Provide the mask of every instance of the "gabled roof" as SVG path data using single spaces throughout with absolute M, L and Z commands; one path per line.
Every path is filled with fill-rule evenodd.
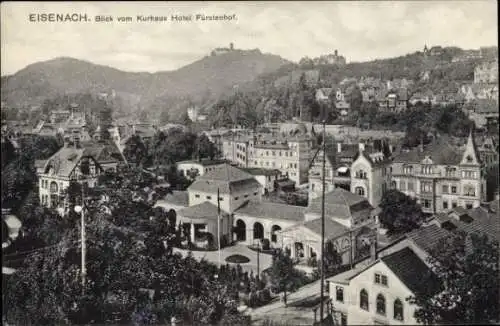
M 241 207 L 236 210 L 236 213 L 240 214 L 244 214 L 250 216 L 260 218 L 269 218 L 286 220 L 295 221 L 304 221 L 304 215 L 305 207 L 296 206 L 284 204 L 268 202 L 263 201 L 258 203 L 256 202 L 248 202 Z
M 348 191 L 341 188 L 335 188 L 334 190 L 325 194 L 325 215 L 328 217 L 343 219 L 355 219 L 367 217 L 373 208 L 369 203 L 366 198 Z M 321 214 L 322 206 L 322 198 L 316 198 L 311 200 L 307 208 L 306 213 L 312 213 Z
M 44 173 L 48 173 L 49 169 L 52 168 L 55 175 L 62 177 L 69 177 L 79 162 L 83 157 L 91 157 L 95 160 L 91 152 L 87 149 L 83 148 L 67 147 L 63 147 L 51 157 L 47 161 L 44 168 Z
M 330 95 L 334 90 L 333 88 L 321 88 L 317 90 L 317 92 L 321 92 L 324 96 L 329 97 Z
M 425 263 L 409 248 L 405 247 L 404 249 L 385 256 L 380 259 L 398 278 L 405 285 L 414 293 L 432 293 L 430 294 L 438 293 L 441 289 L 441 283 L 437 277 Z
M 340 223 L 336 222 L 331 219 L 325 218 L 325 240 L 332 240 L 337 238 L 345 234 L 349 229 Z M 303 226 L 316 234 L 321 238 L 321 230 L 322 226 L 321 219 L 314 219 L 304 223 Z
M 185 218 L 200 219 L 213 219 L 217 220 L 217 217 L 219 213 L 218 207 L 211 203 L 207 201 L 200 204 L 184 208 L 178 211 L 178 215 Z M 226 215 L 222 209 L 220 213 L 222 217 L 222 215 Z
M 414 148 L 407 152 L 400 152 L 394 156 L 393 162 L 400 163 L 420 163 L 426 156 L 430 156 L 431 160 L 436 164 L 447 165 L 458 165 L 461 161 L 464 149 L 458 149 L 452 146 L 448 141 L 441 137 L 435 143 L 424 146 L 423 151 L 418 148 Z
M 253 188 L 260 188 L 261 186 L 256 179 L 252 175 L 226 163 L 221 167 L 208 172 L 195 180 L 188 189 L 191 190 L 214 193 L 218 190 L 222 193 L 226 194 L 240 189 Z
M 156 205 L 154 206 L 165 206 L 169 204 L 171 204 L 179 206 L 188 206 L 189 204 L 189 199 L 188 192 L 186 191 L 179 191 L 173 190 L 172 192 L 167 194 L 163 199 L 157 201 Z
M 429 253 L 431 249 L 437 245 L 440 240 L 450 235 L 450 232 L 437 226 L 433 224 L 429 226 L 416 229 L 406 235 L 406 237 L 414 243 L 414 244 L 427 253 Z

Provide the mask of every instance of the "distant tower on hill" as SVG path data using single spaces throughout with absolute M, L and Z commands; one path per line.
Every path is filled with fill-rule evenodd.
M 234 50 L 234 44 L 232 41 L 230 44 L 230 49 L 231 51 Z
M 339 56 L 338 55 L 338 50 L 335 50 L 334 53 L 335 57 Z
M 423 51 L 424 55 L 428 55 L 429 54 L 429 50 L 427 46 L 428 45 L 424 45 L 424 47 Z

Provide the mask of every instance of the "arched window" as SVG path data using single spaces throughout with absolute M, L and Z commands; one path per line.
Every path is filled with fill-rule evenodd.
M 55 182 L 51 182 L 50 185 L 50 193 L 55 194 L 53 193 L 58 193 L 58 184 Z
M 394 302 L 394 319 L 402 321 L 404 320 L 403 305 L 403 304 L 400 299 L 396 299 Z
M 359 196 L 363 196 L 365 195 L 365 191 L 363 187 L 356 187 L 355 190 L 356 194 L 361 195 Z
M 376 311 L 378 314 L 385 315 L 386 313 L 386 302 L 385 298 L 382 294 L 378 294 L 377 298 L 376 299 Z
M 365 289 L 362 289 L 360 292 L 360 308 L 364 310 L 369 310 L 369 306 L 368 293 Z
M 391 184 L 391 189 L 396 189 L 397 187 L 397 185 L 396 181 L 392 181 Z

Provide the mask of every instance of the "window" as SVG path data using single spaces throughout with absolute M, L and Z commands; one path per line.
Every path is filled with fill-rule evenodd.
M 403 174 L 412 174 L 413 170 L 413 167 L 411 166 L 403 166 Z
M 432 172 L 432 166 L 428 165 L 424 165 L 423 167 L 422 165 L 421 172 L 424 174 L 432 174 L 433 170 Z
M 208 200 L 211 200 L 213 198 L 210 196 L 206 196 L 207 201 Z
M 465 186 L 464 187 L 464 195 L 467 196 L 475 196 L 475 187 L 471 185 L 467 185 Z
M 394 319 L 401 321 L 403 321 L 404 320 L 403 305 L 402 301 L 400 299 L 396 299 L 394 302 Z
M 401 191 L 405 191 L 406 189 L 406 182 L 402 180 L 401 182 L 400 180 L 400 189 Z
M 442 188 L 442 192 L 443 194 L 447 194 L 449 190 L 449 186 L 447 185 L 443 185 Z
M 458 206 L 457 203 L 458 202 L 452 202 L 452 208 L 456 208 Z
M 51 182 L 50 187 L 50 193 L 57 193 L 58 191 L 58 186 L 56 182 Z
M 456 194 L 457 192 L 457 187 L 455 186 L 451 186 L 451 192 L 452 194 Z
M 447 167 L 445 172 L 447 177 L 454 177 L 456 172 L 456 168 L 448 167 Z
M 466 159 L 468 163 L 472 163 L 473 159 L 469 154 L 466 158 Z
M 443 209 L 448 209 L 448 202 L 447 201 L 443 201 Z
M 255 197 L 256 196 L 259 194 L 256 192 L 253 193 Z
M 311 190 L 314 191 L 315 189 L 315 185 L 313 182 L 311 185 Z
M 410 191 L 414 191 L 414 186 L 413 182 L 408 182 L 407 185 L 407 190 Z
M 269 156 L 269 151 L 266 151 L 266 156 Z
M 234 197 L 234 200 L 239 200 L 239 197 Z
M 376 284 L 380 284 L 381 280 L 380 282 L 381 275 L 378 273 L 376 273 L 375 276 L 375 282 Z
M 431 205 L 431 200 L 425 199 L 424 198 L 423 203 L 424 208 L 431 208 L 432 204 Z
M 369 311 L 369 307 L 368 292 L 364 289 L 363 288 L 360 292 L 360 308 L 364 310 Z
M 272 153 L 272 156 L 276 156 L 276 152 L 274 150 Z
M 466 204 L 466 209 L 472 209 L 473 208 L 473 204 L 469 203 Z
M 360 170 L 356 172 L 356 178 L 363 179 L 367 179 L 367 173 L 364 171 Z
M 381 315 L 385 315 L 386 313 L 386 303 L 385 298 L 382 294 L 378 294 L 377 298 L 376 299 L 376 312 Z
M 381 284 L 387 286 L 388 284 L 388 280 L 386 275 L 382 275 L 381 278 Z
M 356 187 L 355 190 L 356 194 L 361 195 L 359 196 L 363 196 L 365 195 L 365 191 L 363 187 Z
M 245 194 L 247 195 L 244 195 L 244 198 L 248 198 L 249 195 Z
M 432 191 L 432 183 L 428 182 L 422 182 L 421 185 L 421 192 L 427 193 L 431 193 Z
M 337 286 L 336 289 L 336 299 L 338 302 L 342 302 L 343 304 L 344 300 L 344 291 L 343 287 Z
M 219 201 L 223 201 L 223 197 L 219 197 Z

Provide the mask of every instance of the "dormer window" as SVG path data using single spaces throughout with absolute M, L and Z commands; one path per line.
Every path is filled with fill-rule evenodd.
M 468 155 L 466 158 L 467 163 L 472 163 L 473 161 L 473 159 L 471 155 Z

